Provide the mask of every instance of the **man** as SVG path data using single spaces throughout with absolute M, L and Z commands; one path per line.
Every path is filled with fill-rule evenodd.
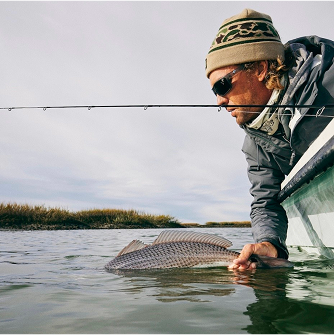
M 288 259 L 288 251 L 285 243 L 287 231 L 287 219 L 285 211 L 278 201 L 277 196 L 281 188 L 282 181 L 303 154 L 332 118 L 328 117 L 313 117 L 317 115 L 333 115 L 333 109 L 305 108 L 294 108 L 293 105 L 325 105 L 334 103 L 334 68 L 333 64 L 334 50 L 334 42 L 315 36 L 298 38 L 283 45 L 269 15 L 246 9 L 239 14 L 224 21 L 213 42 L 206 59 L 206 74 L 210 81 L 212 89 L 216 95 L 218 105 L 223 105 L 244 131 L 246 135 L 242 150 L 245 154 L 248 165 L 248 176 L 252 185 L 250 191 L 253 197 L 251 208 L 252 231 L 255 243 L 244 246 L 240 256 L 231 267 L 241 269 L 254 268 L 255 264 L 250 262 L 249 258 L 252 253 Z M 237 105 L 251 105 L 251 107 L 233 107 Z M 277 107 L 277 105 L 287 105 L 292 107 Z M 266 108 L 260 105 L 271 105 Z

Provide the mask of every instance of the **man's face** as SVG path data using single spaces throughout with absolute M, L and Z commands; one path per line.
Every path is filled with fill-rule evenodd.
M 266 66 L 264 65 L 265 68 L 259 67 L 252 72 L 247 72 L 244 70 L 237 73 L 231 79 L 232 85 L 232 89 L 223 96 L 217 95 L 217 105 L 223 105 L 236 119 L 237 124 L 242 125 L 256 118 L 264 108 L 262 107 L 229 107 L 229 105 L 265 105 L 268 101 L 272 92 L 265 87 L 264 80 L 266 72 Z M 209 77 L 211 87 L 220 79 L 235 69 L 238 66 L 228 66 L 212 71 Z

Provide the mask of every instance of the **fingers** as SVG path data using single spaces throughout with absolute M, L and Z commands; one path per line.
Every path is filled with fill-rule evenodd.
M 248 244 L 243 247 L 243 248 L 238 258 L 234 260 L 232 264 L 229 267 L 229 269 L 241 269 L 239 270 L 254 269 L 256 266 L 256 264 L 251 262 L 249 259 L 255 249 L 255 245 L 253 244 Z
M 237 260 L 236 259 L 236 264 L 243 264 L 247 262 L 250 262 L 249 259 L 251 255 L 255 253 L 256 248 L 256 244 L 248 244 L 244 246 Z
M 235 263 L 235 260 L 228 268 L 228 269 L 233 270 L 251 270 L 256 269 L 256 263 L 248 261 L 243 263 Z

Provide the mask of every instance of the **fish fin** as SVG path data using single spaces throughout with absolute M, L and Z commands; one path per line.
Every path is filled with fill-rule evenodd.
M 160 233 L 156 240 L 151 244 L 153 245 L 174 242 L 195 242 L 212 244 L 226 248 L 232 246 L 232 242 L 222 237 L 216 235 L 204 233 L 195 232 L 187 231 L 171 231 L 167 230 Z
M 120 251 L 116 257 L 132 252 L 138 250 L 142 249 L 148 246 L 148 245 L 138 240 L 134 240 L 131 242 L 125 247 Z

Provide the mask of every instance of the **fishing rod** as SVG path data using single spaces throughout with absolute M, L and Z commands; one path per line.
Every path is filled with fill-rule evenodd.
M 285 108 L 294 110 L 296 108 L 310 108 L 319 109 L 315 115 L 306 115 L 310 116 L 334 117 L 330 115 L 322 115 L 323 111 L 327 108 L 334 108 L 334 104 L 314 105 L 298 104 L 294 105 L 286 104 L 274 104 L 270 105 L 262 104 L 255 104 L 253 105 L 249 104 L 227 105 L 199 104 L 124 104 L 122 105 L 75 105 L 41 106 L 26 106 L 4 107 L 0 107 L 0 110 L 4 110 L 11 111 L 15 110 L 34 109 L 41 109 L 45 111 L 52 109 L 85 109 L 92 110 L 90 109 L 111 108 L 143 108 L 145 111 L 149 108 L 217 108 L 219 112 L 224 108 L 228 107 L 231 108 L 241 108 L 260 107 L 264 108 L 268 107 L 273 108 Z M 259 113 L 255 112 L 247 111 L 249 113 Z M 286 116 L 290 114 L 285 113 Z

